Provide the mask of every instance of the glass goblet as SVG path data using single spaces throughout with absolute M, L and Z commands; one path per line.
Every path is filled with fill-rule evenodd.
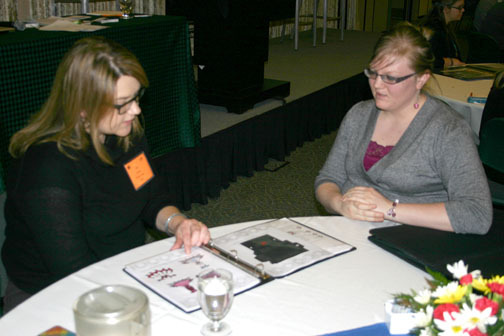
M 133 6 L 133 0 L 119 0 L 120 9 L 122 13 L 122 18 L 124 19 L 128 19 L 132 18 Z
M 233 301 L 234 294 L 232 273 L 223 269 L 208 269 L 198 274 L 198 299 L 203 312 L 212 321 L 205 324 L 201 329 L 201 333 L 206 336 L 222 336 L 231 334 L 231 327 L 227 323 L 220 321 L 226 316 L 230 309 Z

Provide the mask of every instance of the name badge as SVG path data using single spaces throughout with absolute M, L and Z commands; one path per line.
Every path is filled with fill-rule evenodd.
M 130 161 L 123 165 L 125 169 L 135 190 L 138 190 L 150 181 L 154 176 L 153 172 L 144 151 Z

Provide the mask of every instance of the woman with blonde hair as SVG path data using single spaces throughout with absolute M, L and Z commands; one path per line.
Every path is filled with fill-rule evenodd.
M 145 240 L 145 225 L 173 234 L 177 237 L 172 249 L 184 246 L 187 253 L 192 247 L 207 243 L 210 237 L 205 225 L 196 220 L 187 218 L 175 207 L 160 178 L 155 172 L 139 118 L 141 111 L 139 102 L 149 83 L 144 70 L 134 55 L 120 45 L 100 37 L 78 40 L 61 62 L 58 68 L 50 95 L 42 109 L 32 117 L 28 125 L 12 136 L 9 151 L 15 159 L 11 165 L 7 181 L 7 197 L 5 205 L 6 239 L 1 253 L 9 280 L 4 301 L 6 312 L 28 297 L 61 278 L 95 262 L 143 244 Z
M 424 86 L 431 76 L 434 58 L 427 40 L 419 30 L 407 22 L 383 34 L 376 44 L 370 64 L 364 71 L 368 78 L 374 99 L 361 102 L 352 107 L 343 120 L 328 158 L 315 181 L 315 190 L 317 198 L 328 211 L 353 219 L 394 225 L 393 222 L 461 233 L 485 234 L 492 224 L 492 205 L 486 177 L 468 123 L 446 104 L 424 92 Z

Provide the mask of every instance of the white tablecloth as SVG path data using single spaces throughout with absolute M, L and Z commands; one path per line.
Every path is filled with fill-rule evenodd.
M 432 95 L 434 95 L 447 103 L 456 111 L 468 122 L 475 134 L 475 138 L 478 138 L 484 104 L 472 103 L 468 103 L 467 100 L 470 95 L 477 97 L 487 97 L 492 86 L 493 80 L 482 80 L 466 81 L 436 74 L 429 80 L 426 87 Z
M 234 335 L 314 335 L 355 328 L 384 321 L 384 302 L 392 297 L 394 293 L 423 289 L 426 285 L 425 281 L 426 273 L 376 246 L 367 239 L 369 230 L 376 225 L 366 222 L 353 221 L 343 217 L 330 216 L 296 218 L 300 222 L 327 233 L 356 247 L 355 251 L 327 260 L 280 279 L 275 280 L 236 296 L 230 312 L 225 319 L 232 327 Z M 142 289 L 149 297 L 152 316 L 152 335 L 199 335 L 200 328 L 207 320 L 201 311 L 187 314 L 148 290 L 122 271 L 124 264 L 166 251 L 174 243 L 172 238 L 142 246 L 94 264 L 63 279 L 40 292 L 0 319 L 0 335 L 36 335 L 56 324 L 75 331 L 72 309 L 72 304 L 81 294 L 98 286 L 109 284 L 123 284 Z M 263 221 L 258 221 L 217 227 L 211 230 L 214 237 Z

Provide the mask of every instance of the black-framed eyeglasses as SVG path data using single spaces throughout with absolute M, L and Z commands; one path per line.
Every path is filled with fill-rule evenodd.
M 121 115 L 127 112 L 131 107 L 134 101 L 138 104 L 145 92 L 145 87 L 141 87 L 135 95 L 135 96 L 126 102 L 122 104 L 116 105 L 117 104 L 112 105 L 117 109 L 118 114 Z
M 465 7 L 465 5 L 460 5 L 462 6 L 449 6 L 449 8 L 451 8 L 456 9 L 460 11 L 464 9 Z
M 368 78 L 374 80 L 378 78 L 376 77 L 380 77 L 383 82 L 387 84 L 396 84 L 401 82 L 415 75 L 417 73 L 413 73 L 402 77 L 396 77 L 388 75 L 380 74 L 379 74 L 375 71 L 368 68 L 366 68 L 365 70 L 364 68 L 364 73 Z

